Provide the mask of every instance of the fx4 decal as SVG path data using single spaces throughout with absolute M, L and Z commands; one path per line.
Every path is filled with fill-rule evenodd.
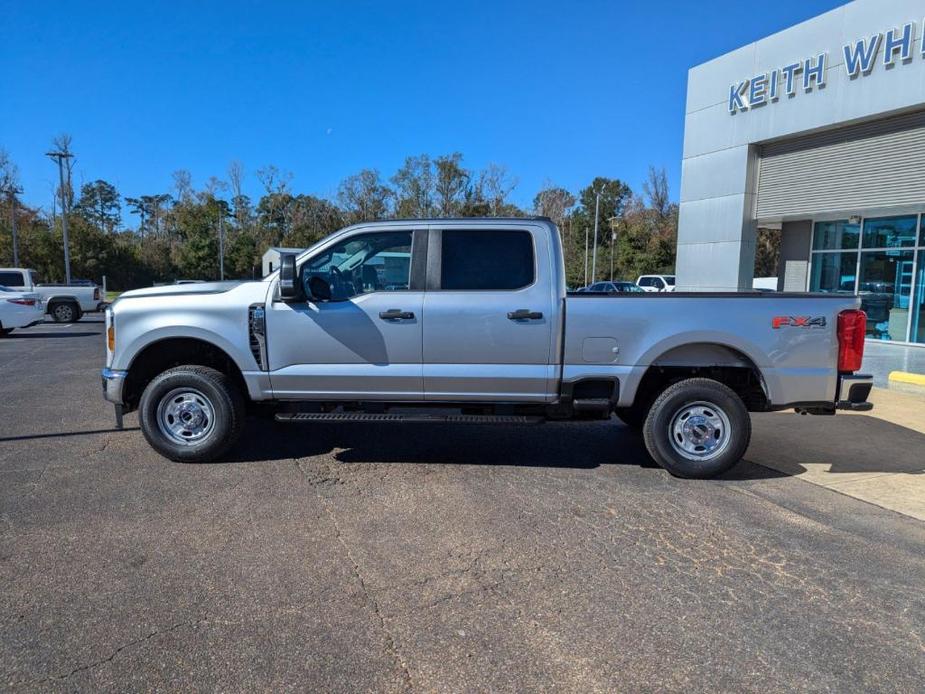
M 786 327 L 811 328 L 826 328 L 826 318 L 823 316 L 814 317 L 806 316 L 777 316 L 772 319 L 772 329 L 778 329 Z

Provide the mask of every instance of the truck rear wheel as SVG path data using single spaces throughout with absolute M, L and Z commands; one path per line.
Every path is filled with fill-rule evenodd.
M 212 461 L 220 457 L 235 444 L 241 433 L 245 416 L 245 405 L 243 396 L 228 376 L 211 368 L 191 365 L 178 367 L 165 371 L 153 379 L 144 390 L 139 407 L 139 419 L 142 431 L 149 444 L 162 455 L 174 461 L 195 463 Z
M 52 317 L 55 322 L 64 323 L 70 323 L 79 320 L 79 310 L 77 306 L 71 302 L 67 301 L 53 303 L 48 307 L 48 312 Z
M 707 378 L 692 378 L 675 383 L 662 392 L 652 405 L 643 428 L 644 439 L 648 451 L 655 461 L 674 475 L 687 478 L 709 478 L 722 474 L 741 460 L 750 442 L 751 422 L 749 414 L 740 397 L 726 385 Z

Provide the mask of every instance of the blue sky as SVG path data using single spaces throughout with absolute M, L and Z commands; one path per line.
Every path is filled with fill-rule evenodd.
M 170 192 L 174 169 L 189 169 L 197 186 L 213 175 L 223 178 L 230 160 L 241 160 L 248 175 L 247 193 L 260 195 L 254 170 L 269 163 L 293 174 L 292 190 L 332 197 L 341 178 L 369 166 L 389 177 L 408 154 L 462 152 L 469 167 L 504 163 L 519 181 L 513 199 L 526 206 L 544 182 L 551 181 L 576 191 L 597 175 L 621 178 L 638 191 L 650 164 L 667 168 L 674 198 L 678 196 L 687 70 L 694 65 L 842 4 L 834 0 L 675 2 L 349 2 L 340 0 L 292 2 L 58 3 L 0 0 L 3 32 L 0 47 L 0 144 L 18 164 L 26 202 L 49 207 L 56 170 L 44 154 L 56 133 L 70 132 L 76 154 L 75 183 L 103 178 L 115 183 L 124 196 Z

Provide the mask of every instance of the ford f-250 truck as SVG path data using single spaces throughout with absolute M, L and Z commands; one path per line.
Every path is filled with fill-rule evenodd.
M 750 440 L 750 413 L 791 408 L 805 414 L 831 414 L 840 408 L 867 410 L 871 377 L 859 374 L 866 326 L 857 297 L 840 295 L 633 293 L 567 295 L 559 232 L 547 218 L 398 221 L 362 224 L 341 230 L 297 255 L 283 256 L 279 269 L 261 281 L 159 287 L 126 292 L 106 311 L 106 365 L 101 378 L 106 399 L 115 404 L 118 424 L 123 412 L 137 410 L 143 435 L 158 452 L 175 461 L 207 461 L 221 457 L 238 439 L 247 412 L 269 410 L 278 421 L 308 424 L 325 421 L 477 423 L 537 423 L 550 420 L 620 419 L 643 434 L 648 451 L 657 462 L 679 477 L 711 477 L 728 469 L 743 457 Z

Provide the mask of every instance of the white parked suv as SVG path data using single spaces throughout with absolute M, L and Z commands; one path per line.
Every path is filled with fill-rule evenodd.
M 637 279 L 636 284 L 646 292 L 673 292 L 675 288 L 675 275 L 663 275 L 655 274 L 653 275 L 642 275 Z

